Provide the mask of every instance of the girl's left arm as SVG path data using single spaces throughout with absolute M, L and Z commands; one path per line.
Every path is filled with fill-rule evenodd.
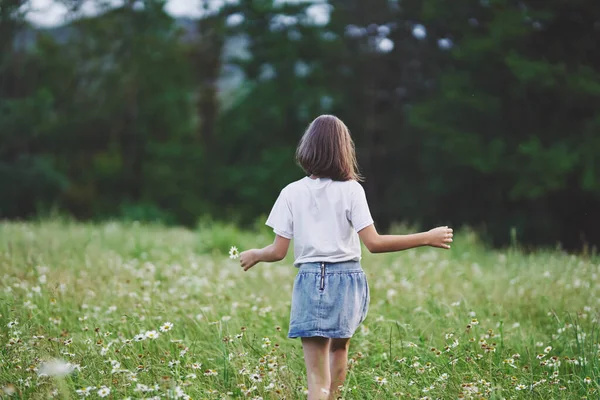
M 268 246 L 261 249 L 251 249 L 240 253 L 240 266 L 246 271 L 255 265 L 259 262 L 272 262 L 279 261 L 285 258 L 289 248 L 290 240 L 281 236 L 276 235 L 274 242 Z

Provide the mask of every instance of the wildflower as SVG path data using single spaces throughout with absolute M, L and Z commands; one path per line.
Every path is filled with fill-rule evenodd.
M 38 374 L 41 375 L 59 377 L 63 377 L 73 372 L 75 368 L 69 363 L 67 363 L 61 360 L 53 360 L 43 363 Z
M 107 397 L 110 393 L 111 392 L 109 388 L 105 386 L 104 386 L 100 388 L 97 393 L 99 397 Z
M 262 377 L 258 374 L 252 374 L 251 377 L 252 381 L 256 382 L 260 382 L 262 381 Z
M 528 387 L 527 386 L 522 384 L 518 384 L 520 385 L 517 385 L 515 389 L 519 391 L 524 390 Z
M 207 369 L 204 373 L 205 376 L 214 376 L 218 375 L 218 372 L 210 369 Z
M 92 386 L 88 386 L 81 389 L 76 390 L 76 393 L 84 397 L 90 396 L 88 395 L 92 393 L 90 392 L 96 388 Z
M 516 368 L 516 366 L 514 364 L 514 359 L 512 358 L 508 358 L 503 361 L 503 363 L 508 365 L 514 368 Z
M 18 326 L 18 321 L 12 321 L 8 323 L 7 326 L 8 328 L 12 328 L 16 326 L 17 324 Z
M 200 363 L 194 363 L 191 365 L 192 369 L 200 369 L 202 364 Z
M 137 342 L 145 340 L 146 337 L 145 334 L 141 333 L 142 334 L 135 335 L 134 340 L 135 341 Z
M 545 352 L 546 354 L 550 352 L 552 349 L 552 347 L 551 346 L 547 346 L 544 350 L 544 354 Z
M 473 325 L 474 326 L 479 324 L 479 321 L 475 318 L 474 317 L 471 321 L 471 325 Z
M 236 246 L 232 246 L 229 251 L 229 255 L 230 259 L 237 259 L 239 256 L 239 252 Z
M 154 330 L 150 331 L 148 331 L 145 333 L 145 337 L 149 339 L 155 340 L 156 339 L 159 337 L 159 333 Z
M 160 331 L 162 332 L 166 332 L 170 331 L 173 327 L 173 324 L 170 322 L 166 322 L 160 327 Z
M 590 384 L 592 381 L 590 377 L 586 377 L 585 379 L 584 377 L 584 381 L 586 384 Z

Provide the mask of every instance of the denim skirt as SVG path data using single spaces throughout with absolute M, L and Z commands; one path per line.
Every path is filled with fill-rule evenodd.
M 348 338 L 352 337 L 356 330 L 366 317 L 368 310 L 370 298 L 368 283 L 362 267 L 358 261 L 336 263 L 320 262 L 300 264 L 298 273 L 294 282 L 288 338 L 307 337 Z

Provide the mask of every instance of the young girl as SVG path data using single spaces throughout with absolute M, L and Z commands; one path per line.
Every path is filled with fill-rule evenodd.
M 306 366 L 309 400 L 335 398 L 339 387 L 345 381 L 349 341 L 366 316 L 370 299 L 367 280 L 360 264 L 361 254 L 360 240 L 371 253 L 392 252 L 426 245 L 448 249 L 454 232 L 447 227 L 438 227 L 427 232 L 408 235 L 379 235 L 374 226 L 363 187 L 358 183 L 360 179 L 353 141 L 345 124 L 335 116 L 321 115 L 312 122 L 300 141 L 296 154 L 297 161 L 306 173 L 306 177 L 290 184 L 282 190 L 266 222 L 276 235 L 273 244 L 261 249 L 251 249 L 240 254 L 240 264 L 245 272 L 259 262 L 281 261 L 287 255 L 290 239 L 294 239 L 295 265 L 299 270 L 294 283 L 288 338 L 301 338 Z

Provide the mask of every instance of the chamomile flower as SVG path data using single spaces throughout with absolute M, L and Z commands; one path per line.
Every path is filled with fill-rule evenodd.
M 159 328 L 161 332 L 166 332 L 170 331 L 173 327 L 173 324 L 170 322 L 166 322 Z
M 232 246 L 229 251 L 229 255 L 230 259 L 237 259 L 239 256 L 239 252 L 236 246 Z
M 86 397 L 90 395 L 92 391 L 93 390 L 97 388 L 93 386 L 89 386 L 76 390 L 76 393 L 84 397 Z
M 374 378 L 376 384 L 383 385 L 387 384 L 387 379 L 382 377 L 376 376 Z
M 99 397 L 106 397 L 110 394 L 111 390 L 108 387 L 104 386 L 100 388 L 97 393 Z
M 39 375 L 51 376 L 58 377 L 63 377 L 73 372 L 75 368 L 72 364 L 65 362 L 61 360 L 51 360 L 47 362 L 44 362 L 41 366 L 39 370 Z
M 159 337 L 159 333 L 154 330 L 150 331 L 148 331 L 145 333 L 145 337 L 149 339 L 155 340 L 156 339 Z

